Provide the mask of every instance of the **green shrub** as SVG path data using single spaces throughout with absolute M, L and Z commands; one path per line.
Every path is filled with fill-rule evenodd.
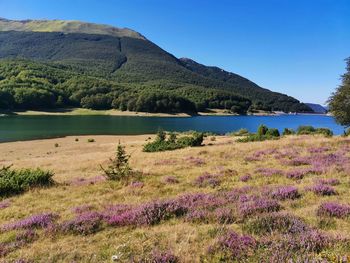
M 231 133 L 228 135 L 235 136 L 244 136 L 249 135 L 249 131 L 247 129 L 243 128 L 244 129 L 241 129 L 237 131 Z
M 11 169 L 11 166 L 0 168 L 0 197 L 7 196 L 21 193 L 31 188 L 36 187 L 40 187 L 52 185 L 54 182 L 52 178 L 54 174 L 50 171 L 46 171 L 39 169 L 20 169 L 22 170 Z
M 265 135 L 268 137 L 270 136 L 273 137 L 279 137 L 280 135 L 279 130 L 274 128 L 269 128 L 266 133 Z
M 308 134 L 312 134 L 317 130 L 312 126 L 299 126 L 297 130 L 297 134 L 299 135 Z
M 267 126 L 263 125 L 259 125 L 258 129 L 256 134 L 250 134 L 246 136 L 243 138 L 238 139 L 237 142 L 252 142 L 270 140 L 274 140 L 279 139 L 279 137 L 280 135 L 278 130 L 273 128 L 270 128 L 270 130 Z
M 95 139 L 91 138 L 89 138 L 88 141 L 90 143 L 95 142 Z
M 318 128 L 315 130 L 315 134 L 321 134 L 327 137 L 329 137 L 333 136 L 333 134 L 332 130 L 331 130 L 328 128 Z
M 350 128 L 349 128 L 344 132 L 345 134 L 345 136 L 350 136 Z
M 75 138 L 75 142 L 78 142 L 80 140 L 77 138 Z
M 163 142 L 161 141 L 165 141 L 166 137 L 166 133 L 162 130 L 159 130 L 157 133 L 156 141 Z
M 282 135 L 284 136 L 291 135 L 295 134 L 295 131 L 293 129 L 285 128 L 283 131 Z
M 192 147 L 199 146 L 202 144 L 204 136 L 203 133 L 194 132 L 191 136 L 184 136 L 179 138 L 173 137 L 175 136 L 170 134 L 170 135 L 168 140 L 166 140 L 166 133 L 164 137 L 163 134 L 161 136 L 157 135 L 156 139 L 152 142 L 148 143 L 144 145 L 143 150 L 145 152 L 152 152 L 165 151 L 178 149 L 188 147 Z
M 278 137 L 267 135 L 260 136 L 256 134 L 250 134 L 250 135 L 243 137 L 245 138 L 240 138 L 237 140 L 235 141 L 244 143 L 247 142 L 253 142 L 269 140 L 277 140 L 280 138 Z
M 56 143 L 54 145 L 56 148 L 60 146 L 58 145 L 60 144 Z
M 177 138 L 176 134 L 172 132 L 170 134 L 169 132 L 169 137 L 168 142 L 171 143 L 175 143 Z
M 300 126 L 297 131 L 298 136 L 299 135 L 310 134 L 319 134 L 323 135 L 327 137 L 329 137 L 333 136 L 333 132 L 330 129 L 326 128 L 315 128 L 311 126 Z
M 104 173 L 104 175 L 107 179 L 111 180 L 120 181 L 122 180 L 127 181 L 133 172 L 129 165 L 129 163 L 130 155 L 126 155 L 125 147 L 120 144 L 120 141 L 117 147 L 117 149 L 116 154 L 114 158 L 110 158 L 110 163 L 107 168 L 104 168 L 101 164 L 100 166 Z
M 258 136 L 262 136 L 265 135 L 268 130 L 268 127 L 264 125 L 260 125 L 258 128 L 257 133 Z

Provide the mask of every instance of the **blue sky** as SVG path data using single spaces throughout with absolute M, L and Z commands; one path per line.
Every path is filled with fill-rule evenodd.
M 324 104 L 330 94 L 340 84 L 340 76 L 345 70 L 344 59 L 350 56 L 350 0 L 344 0 L 188 0 L 167 1 L 163 0 L 56 0 L 0 0 L 0 17 L 12 19 L 59 19 L 80 20 L 131 28 L 141 33 L 164 49 L 178 57 L 189 57 L 203 64 L 218 66 L 246 77 L 263 87 L 291 95 L 304 102 L 314 102 Z

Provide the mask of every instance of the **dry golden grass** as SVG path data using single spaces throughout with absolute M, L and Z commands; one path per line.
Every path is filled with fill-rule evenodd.
M 342 182 L 336 188 L 340 195 L 335 196 L 321 197 L 302 190 L 314 182 L 315 177 L 309 176 L 298 182 L 279 176 L 264 177 L 253 172 L 259 167 L 272 167 L 285 170 L 286 168 L 277 160 L 268 157 L 260 161 L 247 162 L 244 158 L 259 150 L 271 148 L 282 149 L 298 148 L 304 151 L 310 147 L 328 146 L 335 150 L 341 146 L 350 145 L 350 140 L 338 137 L 331 138 L 304 136 L 293 136 L 275 141 L 248 143 L 236 143 L 233 137 L 217 136 L 215 142 L 206 137 L 203 147 L 183 149 L 169 152 L 149 153 L 142 152 L 142 146 L 151 135 L 140 136 L 79 136 L 45 140 L 5 143 L 0 144 L 0 166 L 13 164 L 17 168 L 33 168 L 38 167 L 56 172 L 54 178 L 58 185 L 50 188 L 32 190 L 20 195 L 12 197 L 10 207 L 0 210 L 0 225 L 34 214 L 50 211 L 60 214 L 61 220 L 72 218 L 71 208 L 89 203 L 98 209 L 107 205 L 120 203 L 133 204 L 143 203 L 155 199 L 163 199 L 191 192 L 210 192 L 227 190 L 248 185 L 256 186 L 277 185 L 296 185 L 304 195 L 298 200 L 282 202 L 284 210 L 299 216 L 312 226 L 317 227 L 318 221 L 315 212 L 319 204 L 324 201 L 333 200 L 350 204 L 350 187 L 349 175 L 334 170 L 319 177 L 324 178 L 337 178 Z M 181 218 L 167 221 L 153 227 L 106 227 L 101 231 L 93 235 L 83 236 L 60 234 L 56 237 L 41 235 L 38 240 L 7 255 L 7 261 L 23 258 L 39 262 L 110 262 L 111 256 L 119 253 L 123 254 L 121 262 L 127 261 L 129 256 L 146 254 L 154 248 L 170 249 L 181 258 L 181 262 L 199 262 L 210 244 L 215 240 L 215 233 L 220 232 L 221 226 L 217 224 L 193 224 L 185 222 Z M 135 188 L 116 182 L 100 181 L 94 184 L 77 184 L 78 179 L 89 179 L 102 175 L 99 165 L 104 164 L 113 155 L 119 140 L 126 147 L 126 151 L 131 155 L 131 167 L 143 172 L 144 188 Z M 217 172 L 223 169 L 233 169 L 239 173 L 226 178 L 220 186 L 214 189 L 209 187 L 199 188 L 192 183 L 197 177 L 205 172 Z M 350 237 L 350 220 L 335 219 L 337 228 L 328 231 Z M 175 176 L 179 181 L 178 185 L 163 183 L 166 176 Z M 203 159 L 206 164 L 196 165 L 187 160 L 189 156 Z M 248 182 L 240 182 L 239 177 L 248 173 L 254 178 Z M 227 226 L 239 232 L 243 231 L 239 225 L 234 224 Z M 0 241 L 7 238 L 8 233 L 0 234 Z M 88 143 L 88 138 L 94 138 L 96 142 Z M 171 164 L 159 164 L 171 160 Z M 75 138 L 80 138 L 76 143 Z M 56 142 L 60 147 L 55 147 Z

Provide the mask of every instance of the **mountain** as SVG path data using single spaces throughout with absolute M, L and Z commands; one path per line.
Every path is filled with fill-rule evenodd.
M 179 59 L 159 47 L 140 34 L 132 30 L 76 21 L 46 20 L 33 20 L 17 21 L 0 19 L 0 108 L 32 108 L 78 106 L 97 109 L 114 108 L 142 111 L 159 112 L 194 112 L 211 108 L 227 109 L 237 113 L 245 113 L 249 110 L 277 110 L 298 112 L 311 111 L 308 106 L 289 96 L 264 89 L 251 81 L 234 73 L 227 72 L 219 68 L 205 66 L 189 59 Z
M 130 37 L 140 39 L 144 39 L 146 38 L 137 32 L 130 29 L 113 27 L 112 26 L 76 21 L 50 20 L 25 20 L 19 21 L 0 18 L 0 31 L 18 31 L 41 32 L 53 32 L 76 33 L 97 34 L 104 35 L 108 35 L 116 37 Z
M 323 106 L 319 104 L 309 103 L 305 103 L 308 107 L 312 109 L 314 113 L 318 113 L 325 114 L 328 112 L 328 109 Z

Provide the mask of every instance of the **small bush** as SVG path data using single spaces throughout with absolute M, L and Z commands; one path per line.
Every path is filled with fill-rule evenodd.
M 75 142 L 78 142 L 80 140 L 77 138 L 75 138 Z
M 266 134 L 268 130 L 268 127 L 264 125 L 260 125 L 258 128 L 257 133 L 258 137 L 259 136 L 267 135 Z
M 266 126 L 264 125 L 260 125 L 258 128 L 257 133 L 255 134 L 250 134 L 243 138 L 238 139 L 237 142 L 252 142 L 259 141 L 272 140 L 279 139 L 280 135 L 279 131 L 277 129 L 271 128 L 270 129 Z
M 288 233 L 292 234 L 297 233 L 302 233 L 307 230 L 308 230 L 308 226 L 300 219 L 292 215 L 281 213 L 273 213 L 269 214 L 265 214 L 248 221 L 244 225 L 245 230 L 252 234 L 258 234 L 258 235 L 277 232 L 282 233 Z
M 269 128 L 266 133 L 266 136 L 277 137 L 281 136 L 280 135 L 279 130 L 274 128 Z
M 63 222 L 60 226 L 60 227 L 63 232 L 76 234 L 85 235 L 95 233 L 99 231 L 101 227 L 102 217 L 99 213 L 95 212 L 83 212 L 85 213 L 78 214 L 74 219 Z
M 60 144 L 56 143 L 54 145 L 56 148 L 60 146 L 58 145 Z
M 233 231 L 229 231 L 218 237 L 218 239 L 216 243 L 208 249 L 209 254 L 215 255 L 216 254 L 220 254 L 220 262 L 246 262 L 248 257 L 254 254 L 254 250 L 257 248 L 257 243 L 253 237 L 246 235 L 240 235 Z
M 344 135 L 345 137 L 350 135 L 350 128 L 349 128 L 345 130 L 344 131 L 343 137 Z
M 329 137 L 333 136 L 333 132 L 330 129 L 326 128 L 315 128 L 312 126 L 300 126 L 297 131 L 298 136 L 299 135 L 310 134 L 319 134 L 323 135 L 327 137 Z
M 54 182 L 52 178 L 54 174 L 50 171 L 46 171 L 39 169 L 23 169 L 19 170 L 11 169 L 11 165 L 7 167 L 0 168 L 0 196 L 8 196 L 21 193 L 33 187 L 40 187 L 52 185 Z
M 326 128 L 317 128 L 315 132 L 315 134 L 319 134 L 323 135 L 327 137 L 332 137 L 333 135 L 333 133 L 330 129 Z
M 295 131 L 293 129 L 285 128 L 283 131 L 282 135 L 284 136 L 291 135 L 295 134 Z
M 308 134 L 312 134 L 317 130 L 312 126 L 299 126 L 297 130 L 297 134 L 299 135 Z
M 91 138 L 90 137 L 87 141 L 90 143 L 96 142 L 95 141 L 95 139 Z
M 158 134 L 156 138 L 153 142 L 148 143 L 144 145 L 143 150 L 145 152 L 156 152 L 163 151 L 174 150 L 187 147 L 193 147 L 202 145 L 204 134 L 202 133 L 195 132 L 190 136 L 185 136 L 178 138 L 172 132 L 169 136 L 168 140 L 166 140 L 166 134 L 163 132 L 158 132 Z
M 106 169 L 101 165 L 100 166 L 104 173 L 104 175 L 107 179 L 112 180 L 118 181 L 125 180 L 127 181 L 132 173 L 132 170 L 129 165 L 129 161 L 130 155 L 126 155 L 125 147 L 120 144 L 120 141 L 117 147 L 116 156 L 112 159 L 111 157 L 110 159 L 110 163 Z
M 329 203 L 324 203 L 320 205 L 317 211 L 317 215 L 320 216 L 324 216 L 340 218 L 344 218 L 350 216 L 350 205 L 345 204 L 341 204 L 334 202 L 327 202 Z
M 239 130 L 231 133 L 228 135 L 235 136 L 244 136 L 249 135 L 249 131 L 246 129 L 241 129 Z

